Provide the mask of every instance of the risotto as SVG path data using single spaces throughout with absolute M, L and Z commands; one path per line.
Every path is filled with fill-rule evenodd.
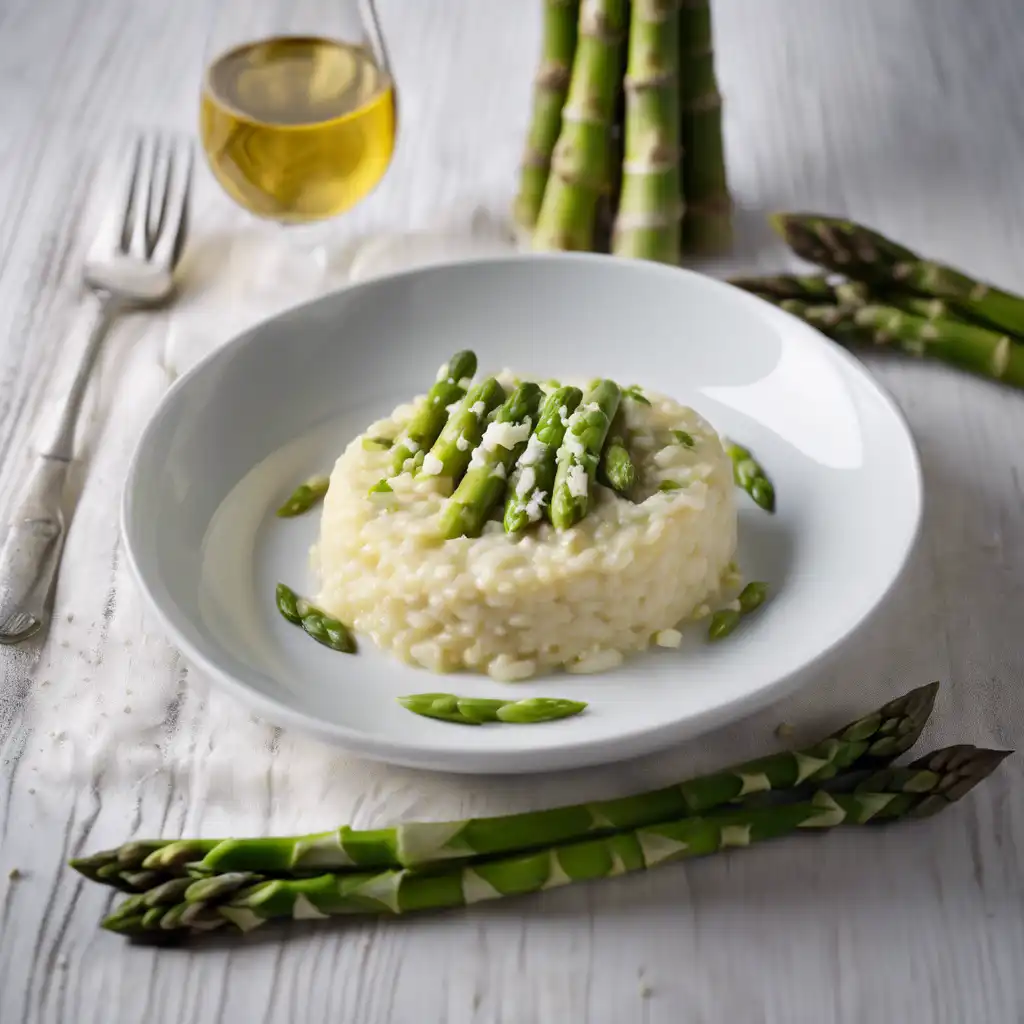
M 656 644 L 677 646 L 679 624 L 705 613 L 730 574 L 737 542 L 731 463 L 715 430 L 699 414 L 665 396 L 647 392 L 645 401 L 623 400 L 622 408 L 638 479 L 630 501 L 595 483 L 587 516 L 569 529 L 557 530 L 543 520 L 521 535 L 506 535 L 499 516 L 486 523 L 480 536 L 445 539 L 438 522 L 451 485 L 428 473 L 405 473 L 390 480 L 391 494 L 370 496 L 369 490 L 388 473 L 392 455 L 371 439 L 396 437 L 426 398 L 402 405 L 351 441 L 333 468 L 322 514 L 320 538 L 312 557 L 321 582 L 317 604 L 405 661 L 442 673 L 469 669 L 511 682 L 560 666 L 571 672 L 599 671 L 620 664 L 624 654 Z M 506 372 L 498 380 L 511 384 L 513 375 Z

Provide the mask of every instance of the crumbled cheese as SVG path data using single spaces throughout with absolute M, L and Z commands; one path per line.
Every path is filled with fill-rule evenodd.
M 667 648 L 677 648 L 681 645 L 682 639 L 682 635 L 680 631 L 675 629 L 666 629 L 658 632 L 654 635 L 654 642 L 657 646 Z
M 410 454 L 414 454 L 420 450 L 420 444 L 414 440 L 406 438 L 403 442 L 404 446 Z
M 446 379 L 449 373 L 449 364 L 446 362 L 440 366 L 435 377 L 436 382 L 440 382 Z
M 486 411 L 486 405 L 483 400 L 479 400 L 470 407 L 470 410 L 475 416 L 480 417 L 484 415 Z
M 569 493 L 574 497 L 585 497 L 589 492 L 588 478 L 586 472 L 582 466 L 578 465 L 574 465 L 569 468 L 566 480 Z
M 572 431 L 572 424 L 569 429 L 564 438 L 563 444 L 567 452 L 571 455 L 577 457 L 582 457 L 585 452 L 585 448 L 579 436 Z
M 526 447 L 519 460 L 519 465 L 524 467 L 533 466 L 539 463 L 547 452 L 548 446 L 539 440 L 536 434 L 530 436 Z
M 465 377 L 460 379 L 459 386 L 465 390 L 469 389 L 472 383 L 472 377 Z
M 422 468 L 423 472 L 428 475 L 434 476 L 441 475 L 443 468 L 443 462 L 432 453 L 428 452 L 423 459 Z
M 499 446 L 510 451 L 518 444 L 527 441 L 530 435 L 531 426 L 528 419 L 522 423 L 518 424 L 506 422 L 493 421 L 487 426 L 481 441 L 481 447 L 488 451 L 493 452 Z
M 486 455 L 482 447 L 478 447 L 473 451 L 468 468 L 470 470 L 478 469 L 486 465 Z
M 446 411 L 450 416 L 459 408 L 461 404 L 461 400 L 457 400 L 446 407 Z
M 502 479 L 506 479 L 507 475 L 507 470 L 503 462 L 498 462 L 493 466 L 492 476 Z
M 470 441 L 465 436 L 460 434 L 455 443 L 458 450 L 463 452 L 469 450 L 470 446 Z
M 532 466 L 525 466 L 517 483 L 515 492 L 516 496 L 520 498 L 525 497 L 529 492 L 533 490 L 536 482 L 536 472 Z
M 547 492 L 538 489 L 534 491 L 530 499 L 525 506 L 525 512 L 530 522 L 535 522 L 541 520 L 543 513 L 543 509 L 547 503 Z

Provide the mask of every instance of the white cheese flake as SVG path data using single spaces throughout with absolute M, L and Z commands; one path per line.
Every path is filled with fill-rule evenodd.
M 477 417 L 482 417 L 486 411 L 486 405 L 483 400 L 479 400 L 470 407 L 470 411 Z
M 423 461 L 422 468 L 423 472 L 428 475 L 434 476 L 441 475 L 443 468 L 443 462 L 432 453 L 428 452 L 425 456 Z
M 484 467 L 487 464 L 486 455 L 482 447 L 477 447 L 472 454 L 468 469 L 472 470 Z
M 515 493 L 517 497 L 522 498 L 534 489 L 536 481 L 536 472 L 532 466 L 525 466 L 517 483 Z
M 543 459 L 549 447 L 545 444 L 534 434 L 530 436 L 526 447 L 519 460 L 519 465 L 524 467 L 533 466 L 539 463 Z
M 449 372 L 449 364 L 446 362 L 440 366 L 435 377 L 436 382 L 440 382 L 448 378 Z
M 538 489 L 534 491 L 530 499 L 525 506 L 525 511 L 530 522 L 535 522 L 540 520 L 543 515 L 543 510 L 547 502 L 547 492 Z
M 497 462 L 494 467 L 491 475 L 501 479 L 506 479 L 507 475 L 507 470 L 503 462 Z
M 412 439 L 406 438 L 403 443 L 408 452 L 414 454 L 419 451 L 420 447 L 419 443 Z
M 456 441 L 456 448 L 460 451 L 467 451 L 471 446 L 470 441 L 465 436 L 460 434 Z
M 528 420 L 519 424 L 507 422 L 492 421 L 486 428 L 481 441 L 481 447 L 490 452 L 494 452 L 498 446 L 510 451 L 518 444 L 527 441 L 530 435 L 530 422 Z
M 677 648 L 681 645 L 682 639 L 682 634 L 679 630 L 673 629 L 666 629 L 658 632 L 654 635 L 654 641 L 657 646 L 665 648 Z
M 570 495 L 577 498 L 584 497 L 588 494 L 589 488 L 588 478 L 585 469 L 580 465 L 572 465 L 569 470 L 566 479 L 567 485 Z
M 450 415 L 454 414 L 455 411 L 460 408 L 461 400 L 457 400 L 445 407 L 447 413 Z

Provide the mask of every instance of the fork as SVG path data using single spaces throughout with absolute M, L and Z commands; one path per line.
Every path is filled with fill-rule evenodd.
M 0 551 L 0 644 L 16 644 L 34 635 L 44 626 L 50 611 L 65 535 L 65 523 L 61 505 L 68 469 L 74 458 L 74 437 L 82 403 L 98 351 L 113 322 L 126 310 L 158 306 L 172 296 L 175 284 L 173 274 L 183 251 L 186 237 L 193 159 L 191 145 L 177 138 L 147 132 L 133 137 L 121 167 L 125 185 L 120 196 L 107 212 L 84 264 L 83 282 L 92 295 L 88 320 L 83 326 L 88 332 L 74 378 L 58 407 L 60 412 L 49 440 L 39 448 Z

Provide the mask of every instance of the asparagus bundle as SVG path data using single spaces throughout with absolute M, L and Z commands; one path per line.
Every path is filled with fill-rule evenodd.
M 824 276 L 778 275 L 767 277 L 733 278 L 732 283 L 782 307 L 844 345 L 870 344 L 895 347 L 912 356 L 930 356 L 948 364 L 1017 388 L 1024 388 L 1024 342 L 971 320 L 970 313 L 939 299 L 931 299 L 853 282 L 832 283 Z
M 722 128 L 722 100 L 715 73 L 712 20 L 709 0 L 681 0 L 682 5 L 679 19 L 680 105 L 680 137 L 682 148 L 682 184 L 686 207 L 682 224 L 683 250 L 695 253 L 716 253 L 728 248 L 732 240 L 732 204 L 728 187 Z
M 638 871 L 680 859 L 710 855 L 730 847 L 740 848 L 805 829 L 823 829 L 928 816 L 949 806 L 994 771 L 1008 752 L 957 746 L 934 752 L 906 767 L 875 772 L 848 793 L 820 790 L 801 802 L 761 807 L 745 806 L 618 831 L 606 836 L 565 843 L 551 843 L 533 851 L 429 871 L 401 869 L 378 872 L 329 873 L 306 879 L 264 879 L 247 871 L 198 880 L 178 879 L 138 896 L 129 897 L 102 923 L 108 930 L 128 934 L 162 931 L 202 932 L 220 927 L 223 918 L 245 932 L 273 919 L 317 919 L 346 914 L 392 914 L 445 909 Z
M 628 61 L 625 83 L 626 102 L 623 176 L 618 212 L 612 240 L 612 253 L 674 264 L 679 262 L 682 207 L 680 169 L 679 15 L 677 0 L 633 0 L 629 30 Z
M 521 165 L 519 190 L 514 207 L 514 217 L 517 227 L 528 235 L 535 226 L 548 180 L 552 155 L 562 125 L 562 108 L 566 98 L 577 40 L 577 26 L 579 0 L 544 0 L 541 61 L 534 82 L 533 111 Z
M 243 872 L 290 875 L 311 871 L 362 868 L 423 867 L 454 859 L 475 859 L 576 840 L 610 831 L 634 829 L 674 818 L 700 814 L 753 794 L 794 789 L 810 783 L 821 783 L 851 769 L 877 768 L 888 764 L 913 747 L 933 709 L 938 682 L 914 689 L 803 750 L 783 751 L 653 791 L 623 798 L 498 817 L 445 822 L 409 822 L 390 828 L 362 831 L 343 826 L 333 831 L 303 836 L 247 839 L 189 839 L 166 841 L 131 841 L 118 848 L 71 861 L 71 866 L 92 880 L 131 890 L 150 887 L 188 871 L 200 875 Z
M 578 42 L 574 57 L 568 96 L 562 114 L 562 125 L 552 157 L 551 168 L 533 236 L 533 248 L 540 250 L 588 250 L 594 247 L 599 199 L 610 191 L 612 176 L 612 133 L 618 93 L 622 85 L 620 71 L 622 48 L 626 32 L 628 9 L 627 0 L 582 0 L 579 13 Z

